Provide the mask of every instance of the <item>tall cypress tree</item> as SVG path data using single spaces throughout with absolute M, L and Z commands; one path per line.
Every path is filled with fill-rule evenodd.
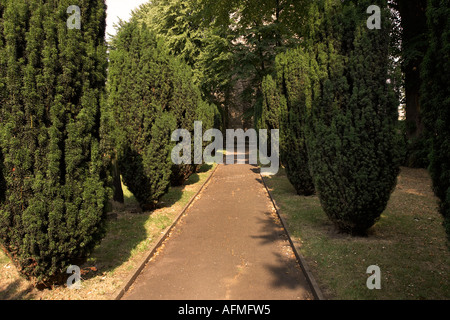
M 143 209 L 153 209 L 158 199 L 168 190 L 171 172 L 170 153 L 170 136 L 176 125 L 176 118 L 167 112 L 170 107 L 172 93 L 175 87 L 173 80 L 173 66 L 172 61 L 165 47 L 145 25 L 139 25 L 136 21 L 122 25 L 114 41 L 110 56 L 109 77 L 108 83 L 109 95 L 109 104 L 112 109 L 116 130 L 116 139 L 119 167 L 124 183 L 134 195 Z
M 173 80 L 173 91 L 171 95 L 169 105 L 167 110 L 173 114 L 176 120 L 177 129 L 181 128 L 189 131 L 193 138 L 194 128 L 194 121 L 203 119 L 197 118 L 197 108 L 201 101 L 199 89 L 194 85 L 192 69 L 182 60 L 178 59 L 172 59 Z M 193 164 L 172 165 L 171 184 L 175 186 L 183 184 L 196 169 L 197 165 Z M 192 148 L 195 141 L 192 138 Z
M 306 142 L 305 129 L 307 110 L 311 108 L 311 86 L 309 77 L 310 59 L 309 54 L 301 48 L 293 50 L 290 50 L 283 54 L 277 57 L 277 71 L 282 93 L 285 98 L 285 107 L 282 100 L 280 104 L 280 124 L 282 141 L 281 154 L 286 170 L 287 176 L 299 195 L 303 195 L 308 196 L 313 194 L 315 190 L 309 166 L 309 159 Z
M 256 130 L 265 129 L 267 130 L 267 141 L 271 141 L 271 129 L 280 129 L 283 122 L 282 118 L 286 117 L 286 99 L 281 90 L 276 78 L 274 79 L 270 74 L 263 79 L 261 87 L 262 97 L 261 103 L 255 107 L 254 114 L 254 125 Z M 283 140 L 285 131 L 281 129 L 279 138 L 280 146 L 280 160 L 283 165 L 284 163 L 284 145 Z M 271 151 L 270 142 L 267 147 L 268 151 L 269 155 Z
M 3 98 L 1 109 L 1 124 L 0 129 L 6 191 L 5 201 L 0 205 L 0 240 L 3 247 L 22 273 L 39 282 L 51 281 L 60 276 L 67 266 L 84 260 L 101 238 L 104 231 L 105 204 L 109 196 L 104 181 L 105 173 L 100 145 L 100 110 L 103 97 L 106 72 L 106 47 L 104 41 L 106 10 L 105 1 L 19 1 L 4 1 L 2 20 L 2 78 L 0 91 Z M 68 18 L 67 9 L 70 5 L 79 5 L 82 13 L 81 29 L 68 30 L 66 22 Z
M 422 68 L 423 86 L 422 84 L 423 112 L 425 125 L 432 142 L 431 149 L 429 170 L 432 178 L 434 191 L 440 201 L 440 211 L 444 218 L 444 224 L 447 234 L 450 240 L 450 119 L 450 4 L 448 0 L 430 0 L 428 3 L 427 13 L 428 21 L 428 38 L 429 44 Z
M 395 128 L 398 117 L 396 98 L 388 82 L 390 18 L 385 1 L 375 1 L 382 9 L 382 30 L 369 30 L 366 25 L 367 16 L 365 9 L 374 1 L 359 1 L 346 3 L 330 0 L 325 3 L 321 24 L 322 32 L 316 35 L 322 38 L 316 52 L 317 67 L 311 71 L 311 77 L 317 79 L 313 83 L 313 100 L 312 115 L 308 123 L 307 138 L 308 152 L 315 185 L 324 211 L 341 231 L 356 234 L 364 234 L 378 219 L 385 208 L 396 183 L 396 178 L 399 172 L 399 160 Z

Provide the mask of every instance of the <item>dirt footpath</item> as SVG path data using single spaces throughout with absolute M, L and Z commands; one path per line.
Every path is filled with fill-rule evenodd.
M 143 300 L 279 300 L 313 299 L 313 295 L 291 248 L 268 195 L 261 180 L 258 167 L 246 165 L 220 165 L 209 183 L 179 222 L 157 254 L 148 264 L 122 299 Z

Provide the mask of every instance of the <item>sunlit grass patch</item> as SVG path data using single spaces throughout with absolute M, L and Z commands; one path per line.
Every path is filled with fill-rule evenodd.
M 431 182 L 426 170 L 402 168 L 397 187 L 380 219 L 369 231 L 368 237 L 353 237 L 338 233 L 322 209 L 318 196 L 306 197 L 298 196 L 282 170 L 275 176 L 265 178 L 267 185 L 286 219 L 290 233 L 299 241 L 301 254 L 305 256 L 312 269 L 318 283 L 327 298 L 334 299 L 450 299 L 450 253 L 447 247 L 445 231 L 442 225 L 442 217 L 437 210 L 437 201 L 431 190 Z M 367 278 L 366 269 L 372 265 L 378 265 L 381 269 L 381 290 L 369 290 L 366 285 Z

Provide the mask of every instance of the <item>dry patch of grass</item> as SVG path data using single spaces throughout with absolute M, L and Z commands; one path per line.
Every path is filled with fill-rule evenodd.
M 450 299 L 450 253 L 444 229 L 442 225 L 443 219 L 437 210 L 437 201 L 431 189 L 431 180 L 426 170 L 402 168 L 397 187 L 380 219 L 371 229 L 368 237 L 353 237 L 338 233 L 323 211 L 317 196 L 309 197 L 297 196 L 282 169 L 278 175 L 265 179 L 269 188 L 287 221 L 290 233 L 301 243 L 301 254 L 305 256 L 326 298 L 331 299 L 393 299 L 397 300 L 416 299 Z M 369 290 L 366 285 L 367 278 L 366 269 L 372 265 L 378 265 L 381 270 L 381 290 Z
M 97 247 L 86 263 L 80 267 L 82 272 L 82 288 L 78 290 L 68 289 L 66 285 L 56 286 L 42 290 L 35 289 L 27 280 L 20 276 L 16 269 L 7 256 L 0 250 L 0 300 L 13 299 L 78 300 L 98 300 L 111 299 L 116 290 L 122 287 L 123 283 L 128 276 L 137 266 L 142 259 L 144 254 L 148 251 L 166 228 L 171 225 L 173 221 L 190 200 L 197 192 L 212 172 L 213 166 L 204 166 L 200 172 L 191 176 L 183 187 L 173 187 L 160 201 L 159 208 L 152 212 L 141 213 L 133 195 L 124 187 L 125 205 L 113 204 L 112 210 L 108 215 L 107 228 L 107 235 Z

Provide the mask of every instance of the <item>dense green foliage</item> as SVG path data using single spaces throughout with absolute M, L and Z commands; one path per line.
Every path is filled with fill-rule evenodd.
M 299 194 L 308 195 L 316 190 L 326 213 L 341 231 L 356 234 L 363 234 L 375 223 L 386 206 L 396 182 L 400 162 L 405 152 L 398 124 L 398 71 L 392 58 L 391 17 L 385 1 L 379 1 L 378 5 L 382 8 L 382 29 L 368 30 L 366 11 L 359 10 L 372 4 L 365 0 L 343 4 L 339 1 L 327 0 L 313 3 L 308 8 L 309 23 L 305 30 L 305 38 L 301 47 L 278 55 L 276 61 L 276 84 L 269 75 L 262 84 L 263 100 L 260 111 L 255 113 L 255 119 L 258 126 L 265 128 L 275 126 L 281 130 L 281 157 L 289 179 Z
M 171 165 L 169 156 L 170 138 L 171 131 L 175 130 L 176 124 L 176 119 L 164 110 L 169 108 L 171 91 L 174 86 L 173 81 L 173 65 L 165 48 L 145 26 L 141 28 L 137 23 L 122 25 L 113 43 L 113 47 L 110 53 L 110 61 L 108 79 L 109 98 L 108 103 L 112 107 L 116 133 L 116 145 L 118 152 L 119 169 L 124 183 L 135 196 L 142 208 L 153 207 L 160 197 L 168 190 L 171 172 Z
M 310 79 L 317 79 L 312 82 L 314 100 L 311 115 L 307 125 L 307 138 L 308 152 L 315 185 L 319 195 L 323 209 L 340 230 L 354 234 L 364 234 L 377 220 L 385 208 L 396 183 L 396 179 L 399 171 L 398 137 L 395 131 L 398 117 L 397 102 L 392 86 L 388 83 L 389 69 L 390 25 L 389 12 L 384 1 L 375 1 L 382 9 L 382 30 L 369 30 L 366 26 L 367 15 L 357 8 L 370 6 L 374 1 L 357 1 L 357 7 L 354 3 L 342 4 L 338 1 L 326 1 L 323 13 L 322 28 L 328 32 L 322 34 L 324 40 L 318 45 L 316 53 L 317 69 L 311 59 Z
M 269 75 L 263 79 L 262 86 L 262 96 L 263 94 L 262 106 L 255 111 L 255 129 L 279 129 L 280 125 L 280 120 L 281 116 L 279 107 L 282 103 L 282 96 L 279 91 L 276 80 L 271 77 L 273 76 Z
M 275 78 L 274 80 L 270 74 L 264 78 L 261 86 L 262 94 L 262 99 L 261 106 L 256 106 L 254 114 L 254 122 L 256 130 L 265 129 L 267 130 L 267 141 L 272 141 L 271 132 L 272 129 L 280 129 L 280 125 L 281 119 L 285 117 L 286 101 L 284 95 L 282 95 Z M 282 142 L 283 137 L 281 134 L 285 131 L 281 130 L 279 138 L 280 146 L 280 160 L 282 161 L 284 144 Z M 271 154 L 271 145 L 270 142 L 267 146 L 267 151 Z
M 430 165 L 429 170 L 433 180 L 433 185 L 435 193 L 440 200 L 440 211 L 443 215 L 445 228 L 450 239 L 450 4 L 448 0 L 430 0 L 428 3 L 427 15 L 428 19 L 428 38 L 429 44 L 422 68 L 423 85 L 422 86 L 423 112 L 425 125 L 430 137 L 431 143 Z
M 345 4 L 332 0 L 311 4 L 308 9 L 310 22 L 305 32 L 304 49 L 300 48 L 278 55 L 276 61 L 276 84 L 269 75 L 262 84 L 263 100 L 261 111 L 254 114 L 257 126 L 267 128 L 276 127 L 281 130 L 281 157 L 290 181 L 300 195 L 313 194 L 316 187 L 324 209 L 340 230 L 351 233 L 363 233 L 374 224 L 384 209 L 395 185 L 401 153 L 399 142 L 401 137 L 397 133 L 397 102 L 393 85 L 386 84 L 392 77 L 392 62 L 389 55 L 391 46 L 390 29 L 390 18 L 386 3 L 381 1 L 379 5 L 383 8 L 383 29 L 370 31 L 366 26 L 367 16 L 360 8 L 366 8 L 371 4 L 363 1 Z
M 52 281 L 60 276 L 70 264 L 76 264 L 84 260 L 101 238 L 104 231 L 105 205 L 110 193 L 105 186 L 106 176 L 102 149 L 100 143 L 100 113 L 104 92 L 106 73 L 106 47 L 104 41 L 106 9 L 104 1 L 44 1 L 7 0 L 0 3 L 0 136 L 1 162 L 0 187 L 4 193 L 0 198 L 0 239 L 1 245 L 22 274 L 39 282 Z M 66 11 L 70 5 L 79 5 L 82 9 L 81 29 L 68 29 L 66 23 L 69 16 Z
M 181 184 L 196 170 L 196 164 L 172 165 L 170 154 L 174 145 L 171 141 L 171 133 L 176 129 L 185 129 L 193 133 L 195 120 L 203 121 L 206 129 L 212 128 L 215 115 L 215 108 L 201 100 L 200 91 L 192 82 L 192 72 L 185 62 L 171 55 L 161 39 L 144 24 L 134 21 L 121 26 L 112 44 L 109 71 L 109 104 L 113 110 L 116 133 L 116 139 L 119 167 L 124 183 L 135 196 L 143 209 L 152 209 L 158 200 L 167 190 L 170 184 Z
M 276 83 L 270 75 L 265 78 L 262 85 L 262 90 L 264 98 L 260 115 L 255 114 L 255 120 L 259 123 L 258 127 L 269 129 L 280 129 L 280 139 L 281 161 L 286 169 L 287 176 L 299 195 L 309 195 L 313 194 L 315 190 L 309 168 L 305 136 L 305 128 L 306 110 L 311 108 L 311 104 L 310 87 L 308 74 L 310 57 L 301 49 L 295 49 L 279 55 L 276 60 L 277 79 Z
M 211 103 L 218 105 L 222 104 L 225 96 L 230 95 L 232 84 L 233 56 L 231 52 L 231 38 L 227 37 L 225 33 L 217 28 L 212 27 L 203 16 L 203 6 L 196 1 L 186 0 L 161 0 L 146 3 L 133 13 L 133 20 L 147 24 L 150 29 L 163 39 L 170 53 L 178 57 L 191 67 L 193 73 L 191 81 L 195 83 L 201 90 L 202 96 Z M 215 124 L 215 128 L 223 128 L 226 115 L 223 111 L 222 116 Z
M 282 142 L 282 157 L 289 180 L 300 195 L 312 195 L 315 191 L 315 189 L 309 166 L 309 159 L 306 142 L 305 130 L 307 111 L 311 109 L 311 80 L 308 75 L 310 58 L 308 53 L 301 49 L 291 50 L 277 57 L 278 77 L 282 87 L 282 91 L 286 99 L 286 108 L 280 104 L 282 115 L 285 108 L 285 116 L 281 117 Z
M 261 83 L 266 75 L 273 73 L 276 55 L 299 44 L 302 31 L 305 25 L 305 14 L 306 1 L 292 0 L 219 1 L 201 0 L 158 0 L 144 5 L 133 14 L 136 19 L 145 22 L 159 35 L 165 38 L 172 53 L 181 56 L 194 70 L 194 79 L 199 85 L 206 100 L 221 107 L 223 129 L 227 128 L 230 110 L 244 108 L 244 118 L 252 118 L 255 105 L 259 109 L 262 103 Z

